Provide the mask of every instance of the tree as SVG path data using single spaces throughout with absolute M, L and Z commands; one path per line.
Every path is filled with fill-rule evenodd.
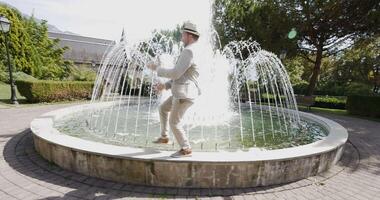
M 177 25 L 175 29 L 171 30 L 165 30 L 155 31 L 153 32 L 157 32 L 171 39 L 175 42 L 177 43 L 181 42 L 181 26 L 179 25 Z
M 297 45 L 296 40 L 292 40 L 287 37 L 288 33 L 291 29 L 291 21 L 285 17 L 283 17 L 286 13 L 278 8 L 274 4 L 264 0 L 259 0 L 255 1 L 251 0 L 241 0 L 237 1 L 227 0 L 215 0 L 214 7 L 214 15 L 213 22 L 220 37 L 222 46 L 226 45 L 228 42 L 236 40 L 245 40 L 252 39 L 260 43 L 262 48 L 273 52 L 278 55 L 283 53 L 286 51 L 287 56 L 294 56 Z
M 283 62 L 290 79 L 292 85 L 304 84 L 305 82 L 302 76 L 304 74 L 305 68 L 306 67 L 303 58 L 299 56 L 296 56 L 290 59 L 285 59 Z
M 60 48 L 58 45 L 59 40 L 52 40 L 48 38 L 47 21 L 37 22 L 33 16 L 29 17 L 24 17 L 20 12 L 15 9 L 2 4 L 0 4 L 0 14 L 8 18 L 12 24 L 10 32 L 10 53 L 15 71 L 21 71 L 25 73 L 41 79 L 62 79 L 68 76 L 70 71 L 71 63 L 63 60 L 63 54 L 66 48 Z M 0 57 L 2 58 L 6 57 L 4 44 L 5 42 L 4 34 L 0 34 Z M 6 58 L 1 60 L 0 65 L 5 65 Z
M 378 60 L 380 57 L 380 36 L 371 38 L 358 40 L 351 48 L 346 50 L 338 57 L 334 63 L 336 67 L 329 75 L 329 79 L 337 81 L 338 80 L 343 84 L 348 85 L 353 82 L 358 83 L 369 85 L 374 85 L 374 74 L 375 66 L 379 64 Z
M 373 36 L 373 34 L 379 31 L 380 16 L 379 11 L 380 4 L 374 0 L 351 1 L 339 0 L 317 0 L 313 1 L 293 0 L 273 0 L 278 8 L 286 12 L 286 17 L 292 20 L 292 24 L 298 31 L 300 41 L 298 44 L 299 52 L 314 65 L 313 71 L 309 81 L 309 84 L 306 95 L 312 95 L 316 86 L 321 67 L 323 57 L 334 55 L 340 51 L 345 49 L 349 46 L 347 42 L 352 44 L 359 38 Z M 311 53 L 312 57 L 309 56 Z
M 161 48 L 167 52 L 171 52 L 173 51 L 175 46 L 180 44 L 181 40 L 181 26 L 177 25 L 175 29 L 171 30 L 170 29 L 164 30 L 153 30 L 152 35 L 151 42 L 155 43 L 155 48 L 159 47 L 160 48 Z M 146 52 L 148 50 L 148 46 L 150 46 L 145 42 L 142 44 L 144 48 L 140 48 L 142 52 Z M 149 50 L 149 55 L 153 57 L 155 57 L 156 56 L 152 49 Z
M 316 0 L 312 1 L 296 0 L 279 0 L 257 1 L 244 0 L 240 1 L 222 0 L 217 0 L 216 7 L 216 15 L 221 16 L 223 29 L 218 29 L 224 31 L 227 35 L 240 34 L 248 34 L 254 36 L 260 36 L 261 29 L 269 35 L 264 37 L 270 37 L 277 30 L 282 33 L 292 27 L 297 31 L 297 53 L 314 65 L 306 95 L 313 95 L 321 69 L 322 59 L 325 57 L 335 55 L 339 52 L 347 48 L 357 40 L 364 37 L 370 37 L 379 32 L 380 16 L 379 10 L 380 4 L 374 0 L 355 0 L 351 1 L 341 0 Z M 270 18 L 275 19 L 267 22 L 277 24 L 272 26 L 266 26 L 255 21 L 256 20 L 261 21 L 266 18 L 259 15 L 246 14 L 247 8 L 254 11 L 256 7 L 263 8 L 270 8 L 271 12 L 262 12 Z M 282 40 L 273 40 L 272 45 L 281 44 Z M 280 19 L 280 24 L 275 22 Z M 225 14 L 220 15 L 220 11 Z M 232 23 L 228 27 L 228 22 Z M 248 33 L 238 33 L 239 31 Z M 238 37 L 235 39 L 245 39 Z M 218 2 L 221 2 L 218 8 Z M 253 26 L 257 28 L 250 28 Z

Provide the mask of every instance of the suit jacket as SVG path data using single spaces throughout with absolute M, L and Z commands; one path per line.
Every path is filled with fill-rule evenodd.
M 201 92 L 198 84 L 199 72 L 199 63 L 197 63 L 198 52 L 195 47 L 196 47 L 196 43 L 186 46 L 180 55 L 173 69 L 165 69 L 158 66 L 157 72 L 158 76 L 165 77 L 171 79 L 171 80 L 165 83 L 166 89 L 171 89 L 173 97 L 179 99 L 193 99 L 200 95 Z

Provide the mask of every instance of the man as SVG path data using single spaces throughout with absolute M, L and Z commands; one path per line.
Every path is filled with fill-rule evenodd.
M 161 137 L 154 141 L 155 143 L 168 144 L 169 140 L 168 133 L 168 124 L 181 148 L 181 149 L 170 156 L 175 157 L 187 157 L 192 155 L 192 150 L 189 142 L 181 123 L 186 112 L 193 104 L 196 97 L 201 94 L 198 85 L 198 77 L 199 77 L 197 57 L 196 43 L 200 35 L 195 24 L 186 21 L 183 26 L 181 39 L 185 47 L 181 53 L 173 69 L 164 69 L 153 63 L 148 64 L 148 68 L 157 71 L 158 76 L 169 78 L 171 80 L 164 84 L 160 83 L 156 85 L 156 90 L 160 91 L 164 89 L 171 89 L 172 95 L 160 105 L 159 109 L 161 128 Z

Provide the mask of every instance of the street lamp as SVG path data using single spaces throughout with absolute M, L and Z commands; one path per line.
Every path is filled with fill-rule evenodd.
M 0 16 L 0 27 L 2 32 L 3 32 L 5 39 L 5 44 L 7 56 L 8 62 L 8 67 L 10 79 L 11 91 L 11 103 L 17 105 L 18 103 L 16 96 L 15 87 L 13 79 L 11 63 L 10 59 L 9 48 L 9 42 L 8 33 L 10 30 L 11 24 L 9 20 L 5 17 L 4 16 Z

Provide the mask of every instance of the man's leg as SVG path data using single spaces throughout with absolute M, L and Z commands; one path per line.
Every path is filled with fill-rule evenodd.
M 186 111 L 193 105 L 193 101 L 188 99 L 177 99 L 173 99 L 172 107 L 169 118 L 169 124 L 173 133 L 182 149 L 190 149 L 191 147 L 188 139 L 182 126 L 183 117 Z
M 161 137 L 166 138 L 168 137 L 168 114 L 170 111 L 172 107 L 172 96 L 171 96 L 161 104 L 159 108 L 160 121 L 161 127 Z

